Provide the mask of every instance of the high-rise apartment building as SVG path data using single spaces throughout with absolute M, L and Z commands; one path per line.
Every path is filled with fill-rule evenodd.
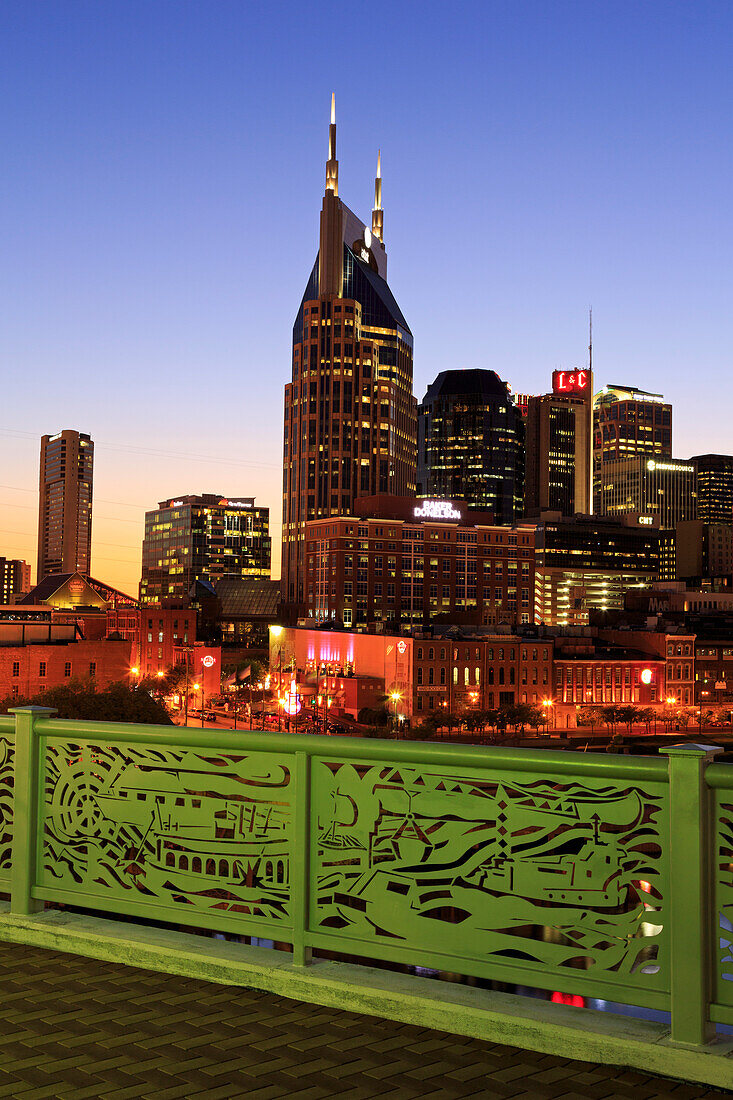
M 514 404 L 506 384 L 491 369 L 443 370 L 429 387 L 418 409 L 418 496 L 463 501 L 469 507 L 492 512 L 496 522 L 511 524 L 522 516 L 524 489 L 524 448 L 525 428 L 521 410 Z
M 30 565 L 23 560 L 9 559 L 0 556 L 0 603 L 5 604 L 13 602 L 14 597 L 29 592 L 31 587 L 30 580 Z
M 416 446 L 416 403 L 412 393 L 412 334 L 386 280 L 387 259 L 383 235 L 381 162 L 378 158 L 371 229 L 358 219 L 338 196 L 335 111 L 332 105 L 325 192 L 321 211 L 319 250 L 294 324 L 291 382 L 285 386 L 282 575 L 282 601 L 292 606 L 305 606 L 305 522 L 332 515 L 350 514 L 356 496 L 383 495 L 413 496 L 415 492 Z
M 618 516 L 625 514 L 638 514 L 649 518 L 658 517 L 660 529 L 674 529 L 678 523 L 697 518 L 696 473 L 692 462 L 675 459 L 664 461 L 639 456 L 606 462 L 602 467 L 603 477 L 597 511 L 599 515 Z
M 695 468 L 697 480 L 697 518 L 705 524 L 733 524 L 733 455 L 706 454 L 691 457 L 690 462 Z
M 185 496 L 160 502 L 157 509 L 146 512 L 142 557 L 141 603 L 149 604 L 172 598 L 187 598 L 197 581 L 212 583 L 215 579 L 227 575 L 242 577 L 270 577 L 271 541 L 269 534 L 269 508 L 255 506 L 255 498 L 231 499 L 212 494 Z
M 593 511 L 602 513 L 602 499 L 603 469 L 608 463 L 639 456 L 657 459 L 670 459 L 672 455 L 672 405 L 665 402 L 662 395 L 650 393 L 631 387 L 608 385 L 594 398 L 593 423 Z
M 590 370 L 579 369 L 574 371 L 553 371 L 553 393 L 528 398 L 526 425 L 526 467 L 525 516 L 532 517 L 549 510 L 567 516 L 590 513 L 592 434 L 592 374 Z
M 94 445 L 89 435 L 70 430 L 64 430 L 52 436 L 44 435 L 41 442 L 39 489 L 39 511 L 37 583 L 50 574 L 81 572 L 88 575 L 91 568 L 91 542 Z

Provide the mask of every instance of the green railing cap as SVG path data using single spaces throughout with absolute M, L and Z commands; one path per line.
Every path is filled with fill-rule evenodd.
M 660 749 L 661 754 L 673 756 L 690 756 L 710 758 L 725 751 L 719 746 L 709 744 L 685 743 L 681 743 Z

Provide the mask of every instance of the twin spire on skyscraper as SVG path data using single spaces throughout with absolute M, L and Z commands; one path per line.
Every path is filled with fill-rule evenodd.
M 336 158 L 336 130 L 335 107 L 335 93 L 332 93 L 330 126 L 329 127 L 329 156 L 326 167 L 326 191 L 332 191 L 338 197 L 338 161 Z
M 330 122 L 329 129 L 329 149 L 326 167 L 326 181 L 325 186 L 326 192 L 330 191 L 338 197 L 338 161 L 336 157 L 336 134 L 335 93 L 332 93 Z M 372 213 L 372 223 L 371 232 L 383 244 L 382 178 L 381 173 L 381 150 L 378 150 L 375 184 L 374 205 Z

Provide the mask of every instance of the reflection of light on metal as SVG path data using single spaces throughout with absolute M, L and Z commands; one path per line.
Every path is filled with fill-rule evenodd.
M 551 996 L 552 1003 L 567 1005 L 575 1007 L 584 1007 L 585 1003 L 583 997 L 577 995 L 573 995 L 557 992 L 553 992 Z

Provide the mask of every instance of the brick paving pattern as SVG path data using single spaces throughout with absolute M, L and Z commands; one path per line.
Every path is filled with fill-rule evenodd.
M 14 944 L 0 944 L 0 1098 L 79 1100 L 173 1100 L 179 1098 L 268 1100 L 279 1097 L 313 1100 L 332 1097 L 365 1098 L 525 1098 L 533 1100 L 636 1100 L 717 1098 L 732 1094 L 648 1076 L 641 1072 L 567 1060 L 349 1012 L 323 1008 L 248 989 L 224 986 Z

